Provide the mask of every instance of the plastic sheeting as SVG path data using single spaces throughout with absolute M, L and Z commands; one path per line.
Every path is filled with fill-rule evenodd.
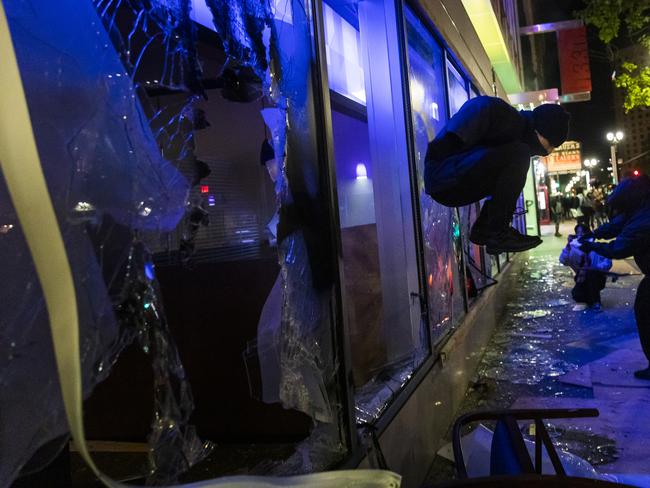
M 311 32 L 307 5 L 302 0 L 294 0 L 275 10 L 270 37 L 271 72 L 268 93 L 274 108 L 263 113 L 276 155 L 283 154 L 281 170 L 275 185 L 280 218 L 278 228 L 280 275 L 282 294 L 280 334 L 258 328 L 258 346 L 264 344 L 260 356 L 261 368 L 277 371 L 276 359 L 279 363 L 277 392 L 283 407 L 302 411 L 314 419 L 314 427 L 309 437 L 297 446 L 296 453 L 275 470 L 279 473 L 306 472 L 325 469 L 343 456 L 345 449 L 338 421 L 339 407 L 331 327 L 329 286 L 331 278 L 327 267 L 328 255 L 325 215 L 319 208 L 319 177 L 314 137 L 315 131 L 311 85 Z M 263 392 L 275 391 L 275 385 L 269 385 L 275 375 L 263 374 Z M 279 341 L 274 347 L 268 343 L 269 335 Z M 276 348 L 278 355 L 266 354 Z
M 164 312 L 151 262 L 151 258 L 142 245 L 135 244 L 131 249 L 127 263 L 124 293 L 127 298 L 117 306 L 117 312 L 126 334 L 135 332 L 142 348 L 151 358 L 154 376 L 154 417 L 149 437 L 150 453 L 149 458 L 150 468 L 149 483 L 160 484 L 176 480 L 185 471 L 208 455 L 212 448 L 211 444 L 200 440 L 193 426 L 188 423 L 193 409 L 193 398 L 177 350 L 165 319 Z
M 306 245 L 301 233 L 294 233 L 282 242 L 280 251 L 282 259 L 282 278 L 285 283 L 281 343 L 279 396 L 283 405 L 287 408 L 294 408 L 306 413 L 319 422 L 331 423 L 335 421 L 327 390 L 328 384 L 333 378 L 334 371 L 330 356 L 332 349 L 329 323 L 327 294 L 318 294 L 305 284 L 311 281 Z
M 142 239 L 172 230 L 184 214 L 189 182 L 161 155 L 129 75 L 91 2 L 55 4 L 39 0 L 6 2 L 6 10 L 42 164 L 55 209 L 63 234 L 76 286 L 79 309 L 84 395 L 88 395 L 94 386 L 107 376 L 120 351 L 136 337 L 152 358 L 156 381 L 155 418 L 151 436 L 152 480 L 170 480 L 204 455 L 207 449 L 186 422 L 192 409 L 192 401 L 178 356 L 171 341 L 157 293 L 154 269 Z M 49 461 L 67 441 L 67 426 L 64 419 L 44 301 L 29 252 L 4 184 L 0 179 L 0 220 L 10 230 L 0 235 L 0 260 L 4 278 L 0 293 L 0 409 L 3 413 L 3 428 L 0 432 L 0 486 L 8 485 L 28 463 L 28 470 L 37 470 Z

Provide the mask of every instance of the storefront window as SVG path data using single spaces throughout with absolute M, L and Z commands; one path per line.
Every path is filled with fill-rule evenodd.
M 465 80 L 459 72 L 453 65 L 452 63 L 448 61 L 447 66 L 449 93 L 449 102 L 451 115 L 455 114 L 469 98 Z
M 478 283 L 482 281 L 482 270 L 479 268 L 481 251 L 480 247 L 472 244 L 468 238 L 471 227 L 477 217 L 476 209 L 474 205 L 459 208 L 461 227 L 461 235 L 463 251 L 460 267 L 461 271 L 458 275 L 460 281 L 464 281 L 464 289 L 467 300 L 476 297 Z M 447 64 L 447 75 L 450 112 L 452 116 L 457 112 L 468 99 L 467 83 L 460 73 L 448 59 Z M 454 300 L 455 317 L 459 317 L 460 303 L 460 298 L 458 293 Z
M 466 292 L 469 301 L 477 297 L 479 291 L 490 283 L 490 276 L 486 269 L 485 258 L 482 247 L 471 242 L 468 237 L 472 226 L 477 219 L 480 208 L 480 203 L 477 203 L 460 208 L 461 227 L 461 231 L 463 246 L 463 253 L 465 268 Z
M 433 342 L 439 341 L 462 316 L 465 305 L 462 263 L 462 251 L 460 221 L 455 210 L 438 204 L 424 192 L 424 161 L 428 144 L 446 123 L 447 106 L 445 84 L 445 57 L 443 49 L 430 32 L 410 9 L 405 8 L 408 48 L 410 101 L 415 145 L 419 198 L 423 241 L 429 317 Z
M 404 120 L 393 110 L 401 103 L 401 90 L 394 73 L 399 77 L 399 67 L 387 54 L 397 41 L 386 28 L 387 23 L 383 5 L 367 2 L 355 6 L 355 17 L 350 18 L 351 5 L 325 5 L 325 31 L 328 42 L 328 76 L 332 93 L 332 125 L 340 227 L 343 256 L 343 288 L 356 398 L 357 420 L 367 422 L 376 419 L 428 353 L 428 341 L 421 313 L 411 201 L 411 192 Z M 355 90 L 337 80 L 351 80 L 349 65 L 363 66 L 365 71 L 355 74 L 353 80 L 364 80 L 365 103 L 351 103 L 340 97 L 361 102 L 361 96 L 351 96 Z M 343 63 L 337 46 L 346 46 L 345 38 L 359 39 L 359 58 L 355 62 L 353 53 Z
M 313 71 L 311 27 L 312 18 L 308 5 L 301 2 L 272 2 L 271 40 L 277 43 L 271 51 L 273 76 L 256 78 L 224 52 L 210 52 L 211 67 L 221 78 L 222 88 L 208 91 L 207 99 L 196 104 L 210 125 L 194 132 L 194 156 L 208 165 L 211 172 L 193 191 L 192 197 L 209 215 L 209 224 L 198 229 L 195 236 L 196 257 L 189 269 L 173 264 L 161 269 L 163 292 L 170 303 L 167 307 L 186 347 L 188 376 L 195 389 L 197 423 L 222 445 L 260 439 L 281 445 L 286 464 L 296 471 L 305 471 L 304 460 L 324 468 L 342 459 L 346 452 L 344 429 L 339 423 L 342 394 L 336 381 L 337 347 L 333 342 L 329 292 L 332 280 L 330 239 L 335 230 L 329 227 L 324 196 L 319 190 L 322 179 L 317 133 L 316 96 L 311 90 Z M 267 446 L 256 441 L 260 461 L 277 456 Z M 200 340 L 193 339 L 200 329 Z
M 196 13 L 209 19 L 199 32 L 178 2 L 76 2 L 59 5 L 37 0 L 12 4 L 9 16 L 36 138 L 64 234 L 78 295 L 88 438 L 112 441 L 150 442 L 151 453 L 143 453 L 141 476 L 153 475 L 148 484 L 173 485 L 178 475 L 216 449 L 212 469 L 223 474 L 281 461 L 283 474 L 329 468 L 348 454 L 338 365 L 342 348 L 333 343 L 332 294 L 334 279 L 331 224 L 324 181 L 328 181 L 316 113 L 322 99 L 315 93 L 311 2 L 195 2 Z M 4 256 L 22 256 L 2 268 L 10 270 L 11 295 L 5 303 L 26 303 L 21 312 L 0 310 L 1 333 L 17 338 L 16 353 L 22 364 L 41 362 L 54 375 L 45 306 L 25 243 L 14 233 L 2 240 Z M 32 374 L 32 403 L 9 402 L 33 413 L 3 412 L 7 422 L 23 432 L 25 450 L 2 462 L 17 472 L 43 444 L 66 432 L 56 377 Z M 0 214 L 14 213 L 5 191 L 0 196 Z M 9 398 L 12 382 L 0 384 L 0 394 Z
M 358 27 L 358 21 L 353 24 L 348 20 L 354 21 L 357 19 L 348 17 L 347 19 L 340 15 L 325 2 L 323 7 L 328 75 L 329 86 L 331 90 L 352 100 L 365 105 L 366 100 L 363 68 L 360 47 L 360 35 Z

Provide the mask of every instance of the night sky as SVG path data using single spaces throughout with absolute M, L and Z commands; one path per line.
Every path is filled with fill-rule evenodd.
M 588 27 L 588 37 L 592 86 L 591 101 L 570 103 L 562 105 L 572 114 L 569 138 L 582 143 L 582 158 L 598 158 L 601 162 L 602 180 L 606 175 L 603 169 L 607 167 L 610 152 L 609 145 L 605 138 L 606 133 L 616 128 L 613 92 L 614 88 L 611 80 L 612 66 L 606 62 L 593 57 L 594 51 L 603 51 L 603 44 L 598 38 L 595 29 Z M 534 9 L 535 23 L 543 23 L 574 19 L 573 12 L 581 8 L 583 2 L 576 0 L 531 0 Z M 544 86 L 539 88 L 557 88 L 561 91 L 556 34 L 543 34 L 546 46 L 546 51 L 544 61 Z M 527 36 L 522 38 L 522 54 L 525 67 L 531 65 Z M 526 24 L 520 0 L 519 5 L 521 26 Z M 530 73 L 523 69 L 527 85 Z M 531 86 L 526 86 L 526 90 L 533 90 Z M 601 175 L 596 175 L 601 180 Z

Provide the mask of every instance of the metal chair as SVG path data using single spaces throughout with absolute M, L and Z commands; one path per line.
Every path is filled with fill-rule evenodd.
M 456 465 L 456 471 L 459 479 L 467 479 L 468 476 L 461 445 L 461 431 L 464 426 L 472 422 L 492 420 L 497 421 L 492 445 L 491 460 L 491 475 L 542 475 L 542 446 L 545 447 L 557 477 L 567 477 L 566 472 L 544 424 L 544 419 L 577 418 L 596 417 L 600 414 L 597 409 L 520 409 L 518 410 L 498 410 L 470 412 L 459 417 L 453 425 L 452 444 Z M 535 421 L 535 456 L 534 465 L 529 454 L 517 422 L 522 420 Z M 495 448 L 500 448 L 503 452 L 494 452 Z M 500 447 L 494 444 L 501 442 Z

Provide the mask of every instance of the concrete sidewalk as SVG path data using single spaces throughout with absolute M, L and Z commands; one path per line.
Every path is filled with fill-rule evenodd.
M 616 473 L 650 473 L 650 424 L 644 416 L 650 406 L 650 381 L 635 380 L 632 371 L 648 366 L 639 345 L 632 306 L 640 276 L 625 276 L 612 283 L 610 279 L 602 293 L 603 312 L 572 310 L 574 304 L 570 292 L 574 284 L 572 270 L 559 264 L 558 257 L 568 234 L 573 233 L 573 224 L 567 223 L 561 227 L 562 237 L 553 237 L 554 227 L 543 227 L 544 243 L 536 249 L 516 258 L 512 272 L 513 286 L 505 314 L 486 350 L 475 380 L 458 414 L 478 409 L 507 408 L 555 408 L 595 407 L 599 409 L 601 417 L 581 420 L 554 421 L 551 430 L 556 445 L 589 461 L 599 472 Z M 620 273 L 639 273 L 632 260 L 616 261 L 614 270 Z M 445 470 L 442 461 L 437 460 L 432 467 L 432 479 L 440 480 Z

